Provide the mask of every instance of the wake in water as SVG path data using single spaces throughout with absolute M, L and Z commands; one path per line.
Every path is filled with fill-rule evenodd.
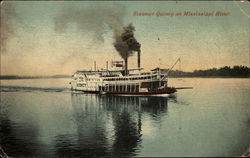
M 63 92 L 75 94 L 81 94 L 90 95 L 87 93 L 86 93 L 79 91 L 73 91 L 69 88 L 65 87 L 31 87 L 13 86 L 0 86 L 0 92 L 33 92 L 37 91 L 44 92 Z M 170 102 L 173 102 L 177 104 L 183 104 L 187 105 L 189 104 L 183 101 L 177 100 L 177 97 L 175 93 L 174 95 L 162 96 L 133 96 L 136 97 L 164 97 L 168 98 Z M 91 95 L 97 95 L 95 94 L 90 94 Z M 120 95 L 114 95 L 117 96 L 122 96 Z M 123 96 L 126 97 L 128 96 Z
M 37 91 L 46 92 L 63 92 L 75 94 L 84 94 L 88 95 L 88 93 L 86 93 L 79 91 L 73 91 L 69 88 L 63 87 L 30 87 L 14 86 L 0 86 L 0 92 L 33 92 Z M 134 96 L 137 97 L 165 97 L 169 99 L 170 99 L 171 102 L 174 102 L 178 104 L 184 104 L 184 103 L 177 101 L 176 95 L 169 95 L 167 96 Z M 89 94 L 92 95 L 97 95 L 95 94 Z M 118 95 L 116 96 L 120 96 L 122 95 Z M 126 97 L 125 95 L 124 97 Z
M 52 88 L 44 87 L 29 87 L 13 86 L 0 86 L 0 92 L 13 92 L 22 91 L 29 92 L 36 91 L 51 92 L 70 92 L 70 88 L 60 87 L 50 87 Z

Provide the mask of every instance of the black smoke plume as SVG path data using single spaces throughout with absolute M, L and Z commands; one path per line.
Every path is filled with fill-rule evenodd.
M 140 45 L 135 38 L 134 35 L 135 28 L 131 23 L 127 27 L 123 27 L 123 21 L 125 14 L 125 9 L 123 6 L 119 6 L 115 5 L 116 6 L 100 6 L 90 7 L 86 8 L 86 7 L 81 8 L 71 7 L 65 8 L 59 15 L 54 18 L 55 31 L 59 33 L 63 33 L 67 31 L 67 27 L 68 27 L 70 23 L 76 24 L 76 27 L 79 32 L 84 34 L 87 32 L 91 33 L 93 40 L 93 44 L 98 45 L 98 42 L 103 42 L 104 40 L 103 36 L 104 32 L 104 25 L 108 26 L 113 32 L 115 41 L 114 44 L 115 49 L 117 50 L 122 58 L 127 61 L 128 57 L 132 55 L 134 51 L 140 52 Z
M 123 28 L 123 32 L 119 35 L 116 35 L 114 45 L 115 48 L 119 53 L 124 60 L 127 60 L 129 56 L 133 55 L 133 52 L 138 51 L 136 52 L 140 52 L 140 48 L 141 46 L 139 42 L 135 39 L 134 34 L 135 29 L 133 25 L 131 24 L 127 25 L 129 26 Z
M 69 24 L 75 24 L 76 27 L 78 31 L 84 35 L 87 33 L 91 33 L 93 40 L 93 44 L 99 45 L 97 44 L 104 41 L 104 37 L 103 37 L 105 30 L 105 25 L 107 26 L 113 31 L 114 35 L 119 34 L 119 32 L 121 32 L 123 25 L 123 20 L 125 13 L 125 8 L 122 6 L 104 6 L 96 5 L 94 6 L 84 7 L 80 8 L 74 7 L 70 7 L 64 8 L 60 14 L 54 18 L 55 30 L 55 31 L 59 33 L 63 33 L 67 31 Z

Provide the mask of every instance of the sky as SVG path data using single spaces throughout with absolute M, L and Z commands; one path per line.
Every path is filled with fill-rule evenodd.
M 45 1 L 41 2 L 35 1 L 15 1 L 11 2 L 1 2 L 1 75 L 51 75 L 62 74 L 69 75 L 73 73 L 77 70 L 86 70 L 93 69 L 95 60 L 97 63 L 97 68 L 106 68 L 106 61 L 117 60 L 123 60 L 113 46 L 114 40 L 114 30 L 132 23 L 136 30 L 135 37 L 141 45 L 141 65 L 146 71 L 157 67 L 166 68 L 170 68 L 179 57 L 181 58 L 181 66 L 174 67 L 183 71 L 192 71 L 198 69 L 216 68 L 226 66 L 240 65 L 249 66 L 249 2 L 231 1 L 208 2 L 188 1 L 181 2 L 171 1 L 160 1 L 156 2 L 144 1 L 130 2 L 97 1 L 93 2 L 85 1 L 71 1 L 66 2 L 60 1 Z M 183 16 L 184 11 L 197 12 L 213 12 L 213 16 Z M 128 60 L 129 64 L 129 68 L 136 68 L 137 64 L 137 55 L 136 52 Z M 154 16 L 134 16 L 134 12 L 154 13 Z M 174 16 L 155 16 L 159 13 L 174 13 Z M 215 12 L 222 12 L 227 13 L 226 16 L 215 16 Z M 182 13 L 182 16 L 176 16 L 175 13 Z

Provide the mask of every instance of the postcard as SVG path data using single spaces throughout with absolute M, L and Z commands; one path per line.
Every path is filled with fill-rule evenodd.
M 237 157 L 250 157 L 250 121 L 249 98 L 250 94 L 249 17 L 249 2 L 245 0 L 235 0 L 231 1 L 1 1 L 1 28 L 0 115 L 0 158 L 23 157 L 27 158 L 62 157 Z

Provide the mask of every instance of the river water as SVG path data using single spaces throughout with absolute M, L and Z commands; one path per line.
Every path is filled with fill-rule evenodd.
M 0 143 L 5 152 L 8 156 L 19 157 L 61 157 L 106 156 L 240 156 L 248 149 L 250 140 L 250 79 L 200 78 L 169 78 L 169 86 L 181 87 L 186 86 L 190 86 L 194 89 L 184 90 L 179 90 L 176 95 L 165 97 L 112 96 L 75 93 L 71 93 L 68 83 L 71 79 L 34 79 L 12 80 L 1 80 L 0 130 Z

